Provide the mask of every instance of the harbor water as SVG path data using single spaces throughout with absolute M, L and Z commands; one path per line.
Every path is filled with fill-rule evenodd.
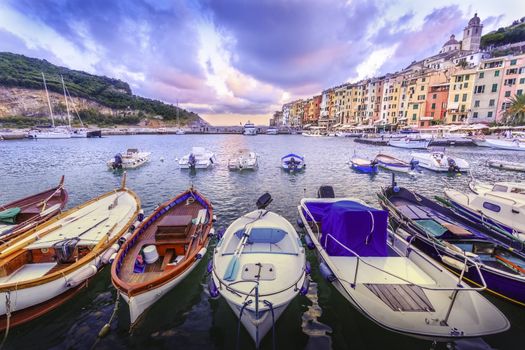
M 357 197 L 377 207 L 377 190 L 390 184 L 391 174 L 385 171 L 373 176 L 353 172 L 346 163 L 354 153 L 363 158 L 372 158 L 381 151 L 410 161 L 410 150 L 359 144 L 348 138 L 318 138 L 289 135 L 260 135 L 253 137 L 237 135 L 137 135 L 104 137 L 100 139 L 26 140 L 0 142 L 0 203 L 6 203 L 54 186 L 63 174 L 69 195 L 68 207 L 72 207 L 119 186 L 122 176 L 107 169 L 106 162 L 119 152 L 132 148 L 152 152 L 151 161 L 143 167 L 128 171 L 127 186 L 139 195 L 146 214 L 150 214 L 154 207 L 191 186 L 195 187 L 212 201 L 218 218 L 216 229 L 227 226 L 240 215 L 255 209 L 255 200 L 265 192 L 270 192 L 274 200 L 269 209 L 282 215 L 296 225 L 298 202 L 305 196 L 314 197 L 320 185 L 333 185 L 337 196 Z M 159 348 L 182 349 L 245 349 L 253 348 L 253 342 L 242 326 L 238 335 L 238 320 L 223 299 L 210 299 L 207 293 L 206 265 L 216 242 L 212 241 L 205 260 L 182 283 L 153 306 L 130 333 L 127 305 L 121 301 L 108 335 L 103 338 L 97 336 L 102 327 L 111 318 L 117 294 L 111 284 L 108 267 L 91 280 L 89 287 L 72 300 L 46 315 L 27 324 L 10 330 L 5 345 L 6 349 L 141 349 Z M 525 333 L 525 313 L 523 308 L 493 296 L 485 294 L 510 320 L 512 327 L 508 332 L 483 338 L 436 344 L 387 331 L 361 315 L 330 285 L 320 275 L 314 253 L 307 252 L 313 268 L 312 281 L 308 295 L 295 298 L 275 326 L 277 348 L 284 349 L 513 349 L 519 348 Z M 449 147 L 446 153 L 470 161 L 474 177 L 486 182 L 503 181 L 525 181 L 525 174 L 488 168 L 484 163 L 489 159 L 525 162 L 525 152 L 500 151 L 473 147 Z M 418 191 L 427 196 L 442 195 L 445 186 L 468 191 L 469 175 L 446 175 L 423 171 L 416 176 L 400 175 L 396 178 L 399 185 Z M 177 159 L 188 153 L 192 146 L 202 146 L 216 152 L 218 162 L 213 169 L 194 172 L 179 169 Z M 260 164 L 258 171 L 231 172 L 227 167 L 227 160 L 242 147 L 258 152 Z M 279 170 L 280 157 L 292 152 L 304 156 L 307 166 L 303 173 L 290 174 Z M 262 342 L 262 349 L 273 349 L 271 331 Z

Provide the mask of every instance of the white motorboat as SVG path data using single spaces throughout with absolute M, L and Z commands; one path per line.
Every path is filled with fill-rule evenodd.
M 509 322 L 501 312 L 478 292 L 486 287 L 473 288 L 434 261 L 413 245 L 410 240 L 400 236 L 388 229 L 388 212 L 369 207 L 362 201 L 352 198 L 304 198 L 298 207 L 299 215 L 306 232 L 305 239 L 308 247 L 317 251 L 319 257 L 321 275 L 326 279 L 362 314 L 385 329 L 414 337 L 439 341 L 468 337 L 475 337 L 502 332 L 510 327 Z M 480 273 L 478 265 L 472 262 L 468 267 Z
M 486 139 L 485 144 L 489 147 L 496 149 L 507 150 L 521 151 L 525 151 L 525 142 L 521 142 L 520 140 L 516 139 L 511 140 L 501 139 Z
M 406 137 L 407 138 L 399 139 L 390 139 L 388 142 L 389 145 L 395 147 L 399 148 L 414 149 L 426 149 L 428 146 L 430 142 L 429 140 Z
M 418 165 L 418 161 L 413 159 L 410 163 L 405 161 L 386 154 L 379 153 L 375 158 L 374 161 L 379 167 L 390 171 L 397 172 L 408 173 L 416 169 Z
M 231 170 L 255 170 L 258 166 L 258 155 L 254 152 L 250 151 L 246 149 L 241 149 L 235 154 L 233 158 L 230 159 L 228 163 L 228 168 Z
M 295 172 L 301 171 L 305 169 L 306 165 L 305 162 L 304 157 L 293 153 L 289 153 L 291 154 L 286 155 L 281 158 L 281 168 L 286 171 Z
M 267 135 L 277 135 L 278 133 L 278 129 L 274 127 L 269 127 L 266 132 Z
M 181 169 L 206 169 L 213 166 L 216 162 L 216 158 L 214 153 L 210 151 L 203 147 L 193 147 L 190 153 L 182 157 L 179 161 L 179 165 Z
M 244 127 L 243 134 L 249 136 L 253 136 L 257 135 L 257 130 L 254 124 L 249 121 L 244 125 Z
M 309 279 L 307 275 L 309 271 L 305 257 L 305 252 L 295 228 L 283 217 L 265 209 L 271 201 L 270 194 L 265 194 L 257 202 L 258 209 L 242 216 L 233 222 L 227 229 L 214 250 L 209 291 L 211 296 L 222 296 L 242 323 L 258 347 L 262 339 L 271 329 L 275 332 L 275 324 L 290 302 L 299 292 L 304 293 L 308 292 Z
M 325 133 L 325 128 L 312 126 L 309 130 L 301 132 L 303 136 L 312 137 L 321 137 L 326 136 Z
M 412 162 L 417 161 L 419 167 L 438 172 L 447 172 L 451 173 L 458 172 L 464 172 L 469 170 L 469 164 L 466 160 L 459 158 L 453 158 L 447 155 L 442 151 L 435 150 L 428 153 L 411 153 L 412 158 Z
M 129 149 L 124 153 L 118 153 L 111 159 L 107 161 L 107 165 L 110 170 L 129 169 L 133 169 L 143 165 L 149 161 L 151 153 L 149 152 L 142 152 L 137 149 Z
M 500 160 L 488 160 L 487 163 L 489 167 L 506 170 L 525 172 L 525 163 L 521 162 L 515 162 Z
M 67 301 L 88 285 L 88 280 L 97 274 L 100 269 L 110 261 L 111 257 L 120 247 L 119 239 L 124 236 L 139 214 L 140 202 L 135 193 L 125 188 L 125 175 L 120 188 L 115 189 L 65 212 L 47 221 L 7 242 L 0 245 L 0 267 L 3 273 L 0 279 L 0 315 L 2 323 L 13 326 L 24 323 L 43 315 Z
M 88 130 L 87 128 L 71 128 L 70 132 L 71 136 L 71 138 L 87 138 Z
M 453 206 L 472 221 L 491 226 L 500 232 L 503 231 L 522 241 L 525 241 L 525 183 L 509 182 L 498 182 L 493 185 L 474 182 L 470 184 L 471 188 L 475 189 L 476 193 L 465 193 L 452 189 L 446 189 L 445 194 L 451 205 Z

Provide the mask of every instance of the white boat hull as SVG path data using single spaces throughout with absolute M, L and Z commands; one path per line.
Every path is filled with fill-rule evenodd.
M 490 160 L 487 162 L 490 167 L 500 169 L 516 171 L 525 172 L 525 165 L 524 163 L 514 162 L 504 161 L 494 160 Z
M 463 159 L 459 158 L 452 158 L 445 155 L 443 157 L 440 161 L 433 156 L 433 153 L 412 153 L 413 160 L 418 161 L 418 166 L 425 169 L 437 172 L 453 172 L 455 171 L 464 172 L 468 171 L 470 167 L 468 162 Z M 454 160 L 455 164 L 459 170 L 451 169 L 451 165 L 449 163 L 449 159 Z
M 128 295 L 120 291 L 120 294 L 129 306 L 130 317 L 130 321 L 132 325 L 138 320 L 145 311 L 166 294 L 179 284 L 195 269 L 202 259 L 199 259 L 181 274 L 175 278 L 162 285 L 157 288 L 149 290 L 143 293 L 129 297 Z
M 487 147 L 490 147 L 494 149 L 508 150 L 519 151 L 525 151 L 525 143 L 518 140 L 506 140 L 490 139 L 486 139 L 484 143 Z
M 426 149 L 431 141 L 424 140 L 420 140 L 406 139 L 404 140 L 390 140 L 388 144 L 391 146 L 399 148 L 412 149 Z

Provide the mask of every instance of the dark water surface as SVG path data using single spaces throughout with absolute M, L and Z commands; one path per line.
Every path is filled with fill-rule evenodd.
M 184 135 L 146 136 L 138 135 L 88 139 L 21 141 L 0 142 L 0 203 L 5 203 L 56 185 L 61 175 L 65 173 L 70 199 L 67 207 L 72 207 L 119 186 L 121 177 L 106 169 L 105 162 L 116 153 L 133 147 L 152 152 L 152 161 L 143 167 L 128 172 L 128 186 L 140 196 L 144 210 L 149 214 L 155 206 L 193 185 L 212 200 L 218 219 L 216 229 L 228 226 L 236 217 L 254 209 L 255 200 L 266 190 L 275 198 L 270 208 L 295 223 L 297 218 L 297 206 L 302 196 L 315 196 L 319 185 L 328 184 L 334 186 L 337 196 L 355 196 L 377 206 L 376 193 L 381 186 L 390 184 L 390 174 L 381 173 L 373 177 L 353 172 L 346 163 L 353 152 L 372 159 L 380 150 L 409 160 L 409 151 L 385 147 L 360 145 L 347 138 L 309 138 L 300 136 Z M 206 293 L 206 265 L 216 242 L 212 242 L 205 260 L 190 276 L 149 310 L 131 335 L 128 331 L 129 321 L 127 305 L 122 302 L 113 322 L 111 332 L 104 338 L 98 339 L 97 334 L 112 314 L 116 293 L 111 284 L 109 270 L 105 269 L 93 279 L 89 287 L 71 301 L 39 319 L 10 331 L 5 348 L 14 349 L 64 348 L 79 349 L 169 348 L 174 349 L 234 349 L 237 341 L 237 319 L 223 299 L 211 300 Z M 314 281 L 307 296 L 298 296 L 289 306 L 276 325 L 277 345 L 279 349 L 431 349 L 432 343 L 385 331 L 354 310 L 338 292 L 321 278 L 314 255 L 309 251 L 308 258 L 312 264 Z M 486 296 L 506 314 L 513 327 L 503 334 L 449 344 L 435 344 L 436 349 L 522 349 L 525 330 L 525 309 L 488 295 Z M 481 148 L 448 148 L 448 153 L 468 160 L 476 177 L 485 181 L 525 181 L 525 174 L 488 169 L 483 163 L 490 158 L 525 162 L 525 154 Z M 428 195 L 440 195 L 447 185 L 467 191 L 468 175 L 450 176 L 424 172 L 416 177 L 398 176 L 397 183 Z M 192 173 L 178 168 L 176 159 L 189 152 L 192 146 L 204 146 L 217 153 L 218 163 L 214 169 Z M 240 148 L 248 148 L 260 154 L 260 167 L 258 171 L 241 173 L 227 171 L 228 157 Z M 291 174 L 280 171 L 279 158 L 291 151 L 305 156 L 307 167 L 305 173 Z M 242 328 L 239 338 L 239 349 L 254 348 L 249 335 Z M 272 349 L 271 333 L 262 342 L 263 349 Z

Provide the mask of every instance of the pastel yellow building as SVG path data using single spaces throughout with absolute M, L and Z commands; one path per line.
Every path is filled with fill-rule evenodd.
M 449 95 L 447 103 L 447 109 L 446 124 L 457 124 L 466 122 L 471 116 L 472 111 L 471 108 L 474 89 L 474 82 L 476 73 L 476 69 L 461 70 L 463 69 L 453 72 L 450 78 L 449 89 Z

